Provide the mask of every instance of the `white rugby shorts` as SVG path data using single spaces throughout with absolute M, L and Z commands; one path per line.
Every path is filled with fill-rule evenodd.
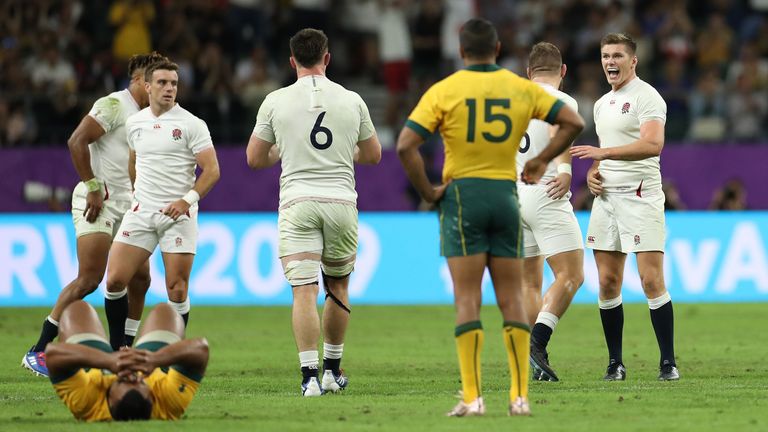
M 86 197 L 88 193 L 87 187 L 83 182 L 79 182 L 73 191 L 71 203 L 71 212 L 76 235 L 78 238 L 84 235 L 96 233 L 104 233 L 114 238 L 122 221 L 124 215 L 130 208 L 131 202 L 128 200 L 118 200 L 108 199 L 104 200 L 102 208 L 98 216 L 94 222 L 88 222 L 83 214 L 86 207 Z
M 152 253 L 159 243 L 162 253 L 188 253 L 195 254 L 198 235 L 197 213 L 198 207 L 189 208 L 188 214 L 182 215 L 175 221 L 158 210 L 143 209 L 138 203 L 134 202 L 131 208 L 125 215 L 114 241 L 140 247 Z
M 279 240 L 278 245 L 278 252 L 280 257 L 301 253 L 316 253 L 321 254 L 322 258 L 331 261 L 338 261 L 346 259 L 357 253 L 358 239 L 358 213 L 356 207 L 352 203 L 305 201 L 301 201 L 279 210 L 278 225 Z
M 576 250 L 583 249 L 582 234 L 569 199 L 571 195 L 569 191 L 562 199 L 554 200 L 546 195 L 546 187 L 541 185 L 530 185 L 518 184 L 518 190 L 521 212 L 524 246 L 524 257 L 531 257 L 543 255 L 547 258 L 560 253 Z
M 665 237 L 665 220 L 664 207 L 665 197 L 662 191 L 657 191 L 649 195 L 645 193 L 640 197 L 633 193 L 621 194 L 603 194 L 595 198 L 592 208 L 586 242 L 587 247 L 597 250 L 610 251 L 617 251 L 625 253 L 653 251 L 664 251 Z

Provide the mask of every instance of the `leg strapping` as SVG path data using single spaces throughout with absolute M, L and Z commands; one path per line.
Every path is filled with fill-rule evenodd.
M 340 277 L 334 276 L 330 276 L 322 272 L 323 281 L 323 285 L 325 292 L 325 299 L 331 298 L 332 301 L 338 305 L 338 306 L 349 314 L 351 314 L 351 311 L 349 307 L 343 304 L 343 302 L 337 298 L 329 288 L 328 283 L 328 279 L 337 279 L 335 280 L 343 279 L 349 276 L 349 274 Z

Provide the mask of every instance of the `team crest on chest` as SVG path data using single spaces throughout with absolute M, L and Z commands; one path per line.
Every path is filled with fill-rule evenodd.
M 179 129 L 177 128 L 172 131 L 172 138 L 176 141 L 180 140 L 182 137 L 182 131 Z
M 630 108 L 630 104 L 629 102 L 625 102 L 622 106 L 621 113 L 624 114 L 628 113 Z

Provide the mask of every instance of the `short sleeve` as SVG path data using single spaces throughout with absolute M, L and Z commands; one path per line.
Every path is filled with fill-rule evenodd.
M 190 136 L 188 142 L 188 148 L 196 155 L 202 151 L 213 146 L 212 139 L 206 123 L 202 120 L 195 117 L 191 123 L 190 132 Z
M 252 135 L 253 135 L 264 141 L 274 144 L 276 140 L 271 121 L 273 108 L 272 98 L 268 96 L 261 105 L 257 114 L 257 120 Z
M 435 131 L 443 119 L 443 113 L 439 106 L 439 86 L 432 86 L 422 97 L 410 115 L 405 125 L 413 130 L 423 138 L 426 139 Z
M 172 420 L 179 419 L 183 414 L 190 404 L 199 387 L 199 382 L 191 378 L 186 376 L 172 367 L 167 374 L 157 369 L 147 378 L 147 382 L 154 396 L 155 403 L 153 404 L 152 419 Z
M 94 405 L 98 403 L 103 390 L 107 388 L 100 384 L 107 383 L 103 380 L 91 380 L 91 376 L 82 369 L 79 369 L 75 374 L 62 381 L 54 383 L 54 388 L 57 394 L 76 418 L 84 420 Z
M 372 137 L 375 133 L 375 129 L 367 106 L 360 96 L 358 96 L 359 103 L 360 119 L 360 124 L 358 142 L 366 140 Z
M 121 114 L 121 104 L 118 98 L 110 96 L 99 98 L 95 103 L 88 114 L 91 117 L 102 127 L 105 133 L 109 133 L 114 129 L 120 126 Z
M 565 105 L 563 101 L 550 94 L 538 85 L 528 81 L 528 83 L 533 109 L 532 118 L 543 120 L 551 124 L 552 124 L 561 108 Z
M 667 107 L 665 102 L 659 93 L 652 88 L 651 91 L 645 92 L 639 95 L 638 100 L 638 119 L 640 125 L 649 121 L 656 120 L 666 123 L 666 117 Z

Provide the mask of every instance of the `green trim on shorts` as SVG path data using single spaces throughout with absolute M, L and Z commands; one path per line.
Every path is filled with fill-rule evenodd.
M 503 326 L 503 328 L 512 327 L 521 329 L 526 331 L 530 333 L 531 329 L 529 325 L 524 323 L 513 321 L 504 321 Z
M 446 190 L 446 194 L 439 203 L 440 217 L 441 255 L 448 257 L 468 256 L 485 253 L 495 257 L 514 258 L 523 258 L 523 240 L 522 225 L 515 181 L 509 180 L 474 178 L 463 178 L 453 180 Z
M 160 341 L 154 341 L 150 340 L 150 341 L 143 342 L 135 347 L 137 349 L 147 350 L 148 351 L 155 352 L 170 344 Z
M 463 334 L 473 330 L 482 330 L 482 325 L 481 321 L 477 320 L 478 321 L 472 321 L 464 323 L 455 327 L 455 337 L 458 337 Z
M 465 256 L 467 255 L 466 244 L 466 240 L 464 234 L 463 227 L 462 212 L 462 208 L 459 189 L 459 185 L 455 185 L 455 193 L 458 206 L 458 228 L 460 236 L 462 248 L 463 255 Z

